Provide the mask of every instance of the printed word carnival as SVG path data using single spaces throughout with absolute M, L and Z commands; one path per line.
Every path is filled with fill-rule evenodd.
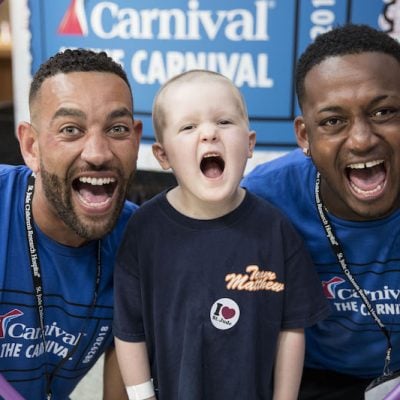
M 168 9 L 148 9 L 120 8 L 115 2 L 100 2 L 93 9 L 90 16 L 91 31 L 98 37 L 104 40 L 137 40 L 138 47 L 131 56 L 130 61 L 120 59 L 126 57 L 124 49 L 112 49 L 126 68 L 130 68 L 133 78 L 140 84 L 161 84 L 174 75 L 189 69 L 199 68 L 217 71 L 232 79 L 237 86 L 246 86 L 254 88 L 272 88 L 275 82 L 268 74 L 268 54 L 261 52 L 257 53 L 246 51 L 247 45 L 270 41 L 268 23 L 271 12 L 276 7 L 275 0 L 259 0 L 254 2 L 252 7 L 248 9 L 238 8 L 226 10 L 214 10 L 200 9 L 200 1 L 190 0 L 187 4 L 187 9 L 176 8 Z M 192 51 L 200 41 L 210 44 L 212 51 Z M 142 42 L 156 40 L 159 48 L 148 49 Z M 227 53 L 226 49 L 233 44 L 236 50 L 244 50 Z M 184 51 L 186 45 L 190 51 Z

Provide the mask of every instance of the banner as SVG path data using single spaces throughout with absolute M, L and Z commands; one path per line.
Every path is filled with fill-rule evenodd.
M 27 8 L 29 37 L 27 63 L 30 77 L 45 59 L 62 49 L 82 47 L 105 51 L 124 66 L 133 89 L 135 100 L 135 115 L 144 122 L 143 144 L 152 143 L 151 107 L 154 96 L 161 84 L 178 73 L 195 68 L 210 69 L 226 75 L 239 87 L 247 102 L 251 126 L 257 133 L 256 157 L 252 163 L 257 163 L 280 154 L 296 146 L 293 128 L 293 119 L 299 112 L 295 97 L 293 77 L 296 59 L 310 42 L 318 35 L 346 22 L 363 23 L 388 32 L 395 37 L 400 31 L 396 17 L 400 12 L 400 1 L 366 0 L 192 0 L 185 1 L 125 0 L 100 1 L 93 0 L 12 0 L 14 18 L 24 13 L 21 7 Z M 155 165 L 151 160 L 142 162 L 141 169 L 152 169 Z

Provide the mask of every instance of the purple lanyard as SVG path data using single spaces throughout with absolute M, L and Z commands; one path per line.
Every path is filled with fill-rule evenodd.
M 25 400 L 12 386 L 4 377 L 1 373 L 0 375 L 0 393 L 1 397 L 5 400 Z

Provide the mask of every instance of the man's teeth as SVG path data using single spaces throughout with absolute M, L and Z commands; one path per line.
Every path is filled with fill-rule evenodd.
M 363 195 L 367 195 L 368 196 L 373 195 L 378 192 L 382 189 L 382 185 L 380 184 L 375 188 L 371 190 L 363 190 L 359 188 L 351 182 L 350 183 L 351 185 L 354 190 L 358 193 Z
M 116 179 L 114 178 L 109 177 L 105 178 L 101 178 L 85 177 L 81 177 L 80 176 L 79 181 L 83 183 L 88 183 L 92 185 L 100 185 L 98 186 L 109 184 L 116 181 Z
M 384 162 L 384 160 L 373 160 L 375 161 L 371 161 L 364 163 L 356 163 L 348 165 L 348 168 L 357 169 L 371 168 Z

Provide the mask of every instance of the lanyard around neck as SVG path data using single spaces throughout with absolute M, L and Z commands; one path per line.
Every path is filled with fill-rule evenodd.
M 36 302 L 36 308 L 40 325 L 41 337 L 45 355 L 46 353 L 46 339 L 45 335 L 43 282 L 42 282 L 40 261 L 38 253 L 37 238 L 34 226 L 32 211 L 32 200 L 34 191 L 35 179 L 32 174 L 28 180 L 25 196 L 25 222 L 30 262 L 30 269 L 32 274 L 34 289 L 34 294 Z M 92 302 L 90 308 L 89 313 L 85 319 L 79 332 L 77 341 L 73 348 L 71 348 L 67 354 L 58 364 L 50 374 L 47 370 L 47 362 L 46 365 L 46 373 L 47 387 L 46 391 L 47 399 L 51 399 L 51 384 L 55 374 L 74 353 L 78 347 L 83 332 L 92 314 L 97 301 L 101 275 L 101 242 L 99 239 L 97 249 L 97 267 L 96 278 Z
M 391 375 L 390 366 L 392 346 L 389 333 L 387 329 L 380 319 L 365 293 L 360 287 L 351 272 L 346 261 L 343 249 L 325 212 L 325 208 L 323 204 L 320 192 L 321 177 L 319 172 L 317 172 L 315 187 L 315 199 L 318 213 L 322 224 L 325 230 L 327 238 L 328 238 L 333 251 L 345 275 L 361 298 L 367 309 L 385 336 L 387 341 L 387 347 L 383 375 Z

